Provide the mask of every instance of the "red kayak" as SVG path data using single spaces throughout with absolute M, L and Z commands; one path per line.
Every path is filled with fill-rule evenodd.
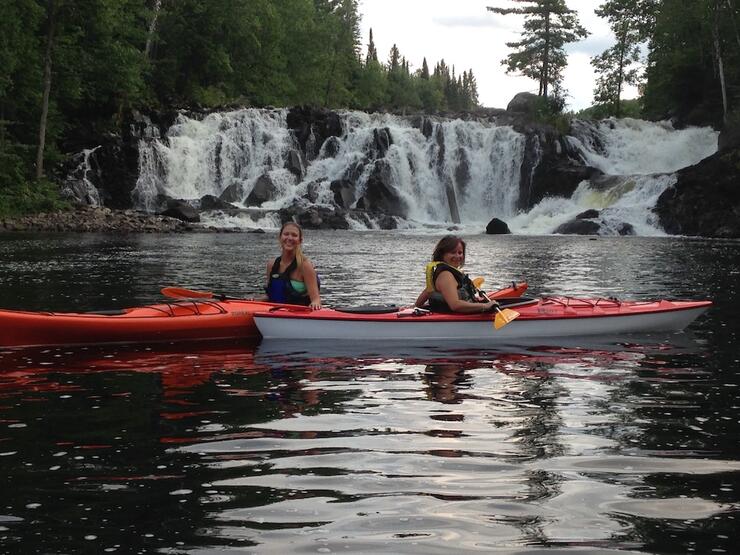
M 192 299 L 147 306 L 95 313 L 28 312 L 8 310 L 0 310 L 0 347 L 88 345 L 92 344 L 141 343 L 227 339 L 242 339 L 259 337 L 253 318 L 254 312 L 275 307 L 272 303 L 242 300 L 231 300 L 219 301 L 200 299 Z
M 57 346 L 127 343 L 145 343 L 259 338 L 259 334 L 253 318 L 254 313 L 288 305 L 242 299 L 220 298 L 216 295 L 174 288 L 165 288 L 186 295 L 200 296 L 205 298 L 184 298 L 160 304 L 108 311 L 81 313 L 33 312 L 10 310 L 0 310 L 0 347 Z M 527 283 L 519 283 L 491 294 L 493 298 L 519 296 L 527 289 Z

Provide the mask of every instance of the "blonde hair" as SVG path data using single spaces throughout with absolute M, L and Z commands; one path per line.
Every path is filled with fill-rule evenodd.
M 278 239 L 280 242 L 280 238 L 284 230 L 287 226 L 294 226 L 298 231 L 300 241 L 302 242 L 303 238 L 303 231 L 300 225 L 292 221 L 288 221 L 281 226 L 280 231 L 278 235 Z M 295 257 L 297 265 L 300 268 L 303 262 L 306 258 L 302 251 L 301 245 L 300 244 L 295 247 Z

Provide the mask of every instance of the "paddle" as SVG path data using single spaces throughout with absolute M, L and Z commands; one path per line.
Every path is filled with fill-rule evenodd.
M 510 309 L 500 309 L 497 303 L 494 306 L 496 313 L 493 324 L 496 330 L 500 329 L 518 317 L 519 317 L 520 313 Z M 480 290 L 480 288 L 485 281 L 483 277 L 478 277 L 471 280 L 475 288 L 486 297 L 489 295 Z
M 222 294 L 218 294 L 211 292 L 196 291 L 177 287 L 166 287 L 161 289 L 161 293 L 165 296 L 172 298 L 214 298 L 220 300 L 237 299 L 234 297 L 228 297 Z
M 498 304 L 494 304 L 494 309 L 497 311 L 493 322 L 494 328 L 497 330 L 503 327 L 512 321 L 520 316 L 520 313 L 511 309 L 503 309 L 499 308 Z
M 274 303 L 266 301 L 233 297 L 211 292 L 198 291 L 175 287 L 166 287 L 161 289 L 161 293 L 165 296 L 172 298 L 183 299 L 188 299 L 205 298 L 214 299 L 220 301 L 232 300 L 241 301 L 248 301 L 253 304 L 269 306 L 271 311 L 277 309 L 281 309 L 299 311 L 311 311 L 310 307 L 295 305 Z

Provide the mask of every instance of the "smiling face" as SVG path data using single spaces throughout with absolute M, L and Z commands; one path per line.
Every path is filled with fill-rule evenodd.
M 297 225 L 288 223 L 284 225 L 280 233 L 279 238 L 280 245 L 283 250 L 294 250 L 302 244 L 302 230 Z
M 453 249 L 443 253 L 442 257 L 442 261 L 448 264 L 457 268 L 464 266 L 465 256 L 465 250 L 461 242 L 458 242 Z

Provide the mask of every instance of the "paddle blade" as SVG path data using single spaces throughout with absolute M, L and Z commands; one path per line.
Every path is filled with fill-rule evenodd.
M 510 309 L 504 309 L 502 310 L 498 310 L 495 316 L 494 321 L 494 326 L 497 330 L 501 328 L 509 323 L 519 317 L 520 313 Z
M 211 298 L 215 295 L 211 292 L 205 292 L 197 291 L 176 287 L 166 287 L 161 289 L 161 293 L 165 296 L 173 298 Z
M 480 289 L 483 284 L 485 280 L 483 277 L 477 277 L 472 280 L 472 282 L 476 289 Z

